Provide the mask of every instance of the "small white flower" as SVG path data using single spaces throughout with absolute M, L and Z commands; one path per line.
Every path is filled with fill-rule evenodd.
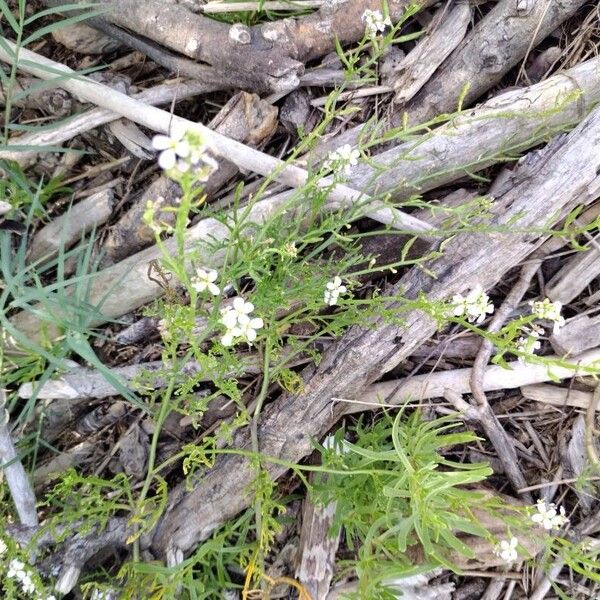
M 250 344 L 256 339 L 257 335 L 256 331 L 264 326 L 263 318 L 250 316 L 255 306 L 250 302 L 246 302 L 241 296 L 234 299 L 232 306 L 221 311 L 221 322 L 226 328 L 226 332 L 221 338 L 221 343 L 225 346 L 229 346 L 234 345 L 238 339 L 242 339 Z
M 241 330 L 236 327 L 232 327 L 234 328 L 227 329 L 226 333 L 221 337 L 221 342 L 223 346 L 228 347 L 233 345 L 235 339 L 239 338 L 241 334 Z
M 213 295 L 216 296 L 220 294 L 220 288 L 214 283 L 218 277 L 218 274 L 216 270 L 210 270 L 206 271 L 202 269 L 196 269 L 196 276 L 192 280 L 192 286 L 197 292 L 201 293 L 207 290 Z
M 186 134 L 184 128 L 175 128 L 172 132 L 170 136 L 160 135 L 153 136 L 152 144 L 154 148 L 161 151 L 158 161 L 160 167 L 164 170 L 169 170 L 175 167 L 179 158 L 187 158 L 190 154 L 190 147 L 188 142 L 184 139 Z
M 518 556 L 517 550 L 518 542 L 517 537 L 513 537 L 509 540 L 502 540 L 496 547 L 494 553 L 507 563 L 510 564 L 517 560 Z
M 565 325 L 565 319 L 561 316 L 562 304 L 560 301 L 552 302 L 547 298 L 542 301 L 530 301 L 531 311 L 537 318 L 549 320 L 554 322 L 553 333 L 557 333 L 560 328 Z
M 333 170 L 335 175 L 342 175 L 349 176 L 352 171 L 352 167 L 357 165 L 360 157 L 360 152 L 358 149 L 354 149 L 348 144 L 346 144 L 329 153 L 327 158 L 324 163 L 324 168 Z
M 541 348 L 541 342 L 538 338 L 544 333 L 544 329 L 532 323 L 531 328 L 523 326 L 521 330 L 525 335 L 520 337 L 517 341 L 517 350 L 521 353 L 527 355 L 532 355 Z M 524 363 L 526 362 L 526 356 L 519 356 L 518 358 L 519 362 Z
M 239 323 L 244 323 L 249 319 L 248 315 L 254 310 L 254 305 L 250 302 L 246 302 L 243 298 L 238 296 L 233 301 L 232 306 L 227 308 L 222 311 L 222 317 L 221 322 L 227 327 L 232 327 Z
M 31 595 L 35 592 L 35 585 L 32 580 L 30 574 L 24 572 L 24 576 L 20 579 L 22 589 L 24 593 Z
M 261 329 L 264 325 L 263 319 L 258 317 L 256 318 L 250 318 L 247 322 L 241 323 L 239 328 L 240 334 L 248 343 L 252 343 L 256 339 L 257 335 L 256 330 Z
M 7 550 L 7 546 L 5 542 L 1 539 L 0 540 L 0 555 L 4 554 Z
M 561 506 L 558 511 L 554 503 L 547 504 L 542 500 L 538 500 L 536 507 L 538 512 L 532 515 L 531 519 L 534 523 L 539 524 L 546 530 L 559 529 L 570 521 L 566 516 L 564 507 Z
M 12 559 L 9 564 L 9 568 L 6 575 L 9 578 L 16 578 L 21 579 L 24 573 L 24 566 L 25 566 L 23 562 L 16 559 Z
M 489 297 L 480 286 L 477 286 L 468 293 L 466 297 L 461 294 L 455 294 L 452 299 L 451 304 L 451 311 L 449 315 L 460 317 L 464 316 L 468 322 L 480 324 L 484 320 L 487 314 L 493 313 L 494 309 L 493 303 L 489 302 Z
M 371 37 L 375 37 L 380 32 L 384 32 L 386 27 L 393 27 L 389 17 L 383 18 L 382 13 L 378 10 L 375 11 L 367 9 L 362 15 L 361 20 L 365 22 L 366 28 L 366 33 Z
M 326 288 L 324 294 L 324 302 L 330 306 L 336 305 L 339 299 L 339 295 L 344 293 L 348 290 L 345 285 L 342 285 L 342 281 L 339 276 L 335 276 L 333 280 L 329 281 L 326 285 Z

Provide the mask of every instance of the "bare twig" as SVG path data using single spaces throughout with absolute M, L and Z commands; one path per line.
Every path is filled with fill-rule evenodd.
M 35 506 L 36 502 L 35 495 L 27 475 L 19 458 L 8 429 L 8 413 L 5 408 L 5 392 L 0 387 L 0 464 L 8 485 L 17 513 L 22 524 L 29 527 L 34 527 L 38 525 L 38 518 Z

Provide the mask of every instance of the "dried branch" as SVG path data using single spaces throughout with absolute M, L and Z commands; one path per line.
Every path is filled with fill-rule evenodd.
M 8 413 L 5 408 L 5 397 L 4 390 L 0 388 L 0 464 L 21 524 L 30 527 L 34 527 L 38 525 L 35 494 L 12 441 L 8 426 Z

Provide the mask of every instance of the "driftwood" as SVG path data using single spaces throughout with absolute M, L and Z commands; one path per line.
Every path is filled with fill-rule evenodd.
M 23 383 L 19 389 L 19 397 L 24 398 L 30 398 L 35 394 L 36 398 L 47 400 L 67 400 L 71 402 L 89 399 L 101 399 L 120 394 L 118 390 L 106 380 L 101 371 L 79 367 L 72 370 L 62 375 L 57 379 L 47 381 L 37 390 L 37 383 Z M 158 389 L 166 386 L 168 378 L 161 376 L 161 372 L 168 371 L 168 367 L 161 360 L 127 366 L 111 368 L 112 374 L 126 386 L 129 385 L 135 389 L 134 381 L 143 377 L 151 377 L 152 389 Z M 179 367 L 177 372 L 183 377 L 198 377 L 202 372 L 201 367 L 196 361 L 190 361 Z M 261 361 L 255 354 L 249 354 L 243 358 L 245 371 L 250 374 L 255 374 L 259 372 Z M 212 373 L 205 373 L 208 381 Z M 141 388 L 145 387 L 141 382 Z
M 576 13 L 586 0 L 564 0 L 544 2 L 526 2 L 522 4 L 513 0 L 500 0 L 492 10 L 481 20 L 423 88 L 403 109 L 412 123 L 422 123 L 438 115 L 455 111 L 464 88 L 468 87 L 462 103 L 467 106 L 492 87 L 536 45 L 568 18 Z M 392 120 L 393 125 L 400 124 L 402 116 L 398 113 Z
M 62 124 L 59 128 L 35 132 L 26 133 L 15 138 L 11 138 L 8 149 L 0 150 L 0 159 L 11 160 L 25 166 L 35 161 L 38 154 L 47 151 L 45 147 L 53 147 L 58 146 L 74 137 L 99 126 L 121 118 L 120 114 L 104 108 L 94 108 L 79 115 Z M 214 88 L 202 83 L 185 81 L 177 79 L 149 89 L 134 95 L 133 98 L 151 105 L 157 105 L 166 104 L 175 100 L 181 100 L 214 90 Z M 10 146 L 40 146 L 39 151 L 10 149 Z
M 397 105 L 401 105 L 409 101 L 426 83 L 436 70 L 463 39 L 471 19 L 471 8 L 468 2 L 461 2 L 452 10 L 448 13 L 446 3 L 442 6 L 429 26 L 427 33 L 419 42 L 415 48 L 401 61 L 390 78 L 392 87 L 396 90 L 394 101 Z
M 554 385 L 546 384 L 535 384 L 531 385 L 522 386 L 520 390 L 524 398 L 545 404 L 561 408 L 567 406 L 585 409 L 588 408 L 592 399 L 592 392 L 586 392 L 578 390 L 558 387 Z
M 571 259 L 567 261 L 548 283 L 546 284 L 545 289 L 547 296 L 554 301 L 559 301 L 564 304 L 568 303 L 582 292 L 600 273 L 600 235 L 597 235 L 592 241 L 587 251 L 577 253 Z
M 538 233 L 526 231 L 541 224 L 549 227 L 563 217 L 577 205 L 591 203 L 600 193 L 600 157 L 596 147 L 600 134 L 600 110 L 596 110 L 569 135 L 558 140 L 537 167 L 505 194 L 496 198 L 492 213 L 484 222 L 499 232 L 493 234 L 479 233 L 460 234 L 445 243 L 443 256 L 427 264 L 427 269 L 413 268 L 397 283 L 384 290 L 385 297 L 414 299 L 422 293 L 431 301 L 443 300 L 479 285 L 484 289 L 492 288 L 507 271 L 526 258 L 543 240 Z M 295 463 L 312 451 L 311 439 L 320 437 L 334 425 L 346 408 L 331 401 L 333 397 L 359 398 L 363 389 L 407 357 L 437 330 L 435 322 L 426 312 L 404 307 L 403 325 L 375 321 L 369 329 L 353 327 L 325 353 L 318 367 L 304 369 L 305 388 L 301 394 L 284 394 L 265 408 L 259 426 L 260 452 L 264 454 Z M 246 507 L 251 500 L 243 490 L 255 474 L 248 458 L 232 454 L 219 456 L 214 467 L 194 482 L 194 490 L 187 492 L 184 483 L 173 491 L 169 507 L 153 539 L 154 553 L 162 556 L 177 549 L 187 552 L 205 538 L 220 524 Z M 234 447 L 251 448 L 249 433 L 245 430 L 237 435 Z M 271 463 L 268 467 L 271 477 L 279 478 L 287 469 Z M 389 308 L 402 310 L 402 304 L 391 302 Z
M 590 316 L 583 314 L 571 319 L 567 320 L 566 324 L 550 337 L 550 342 L 555 352 L 565 355 L 577 355 L 591 348 L 596 347 L 600 338 L 600 315 Z
M 11 437 L 8 425 L 8 413 L 5 408 L 5 397 L 4 390 L 0 387 L 0 466 L 7 483 L 21 524 L 26 526 L 33 527 L 38 525 L 38 518 L 36 508 L 36 499 L 27 474 L 22 464 Z
M 34 262 L 42 258 L 46 260 L 52 258 L 57 255 L 61 246 L 65 249 L 69 248 L 95 227 L 104 223 L 111 217 L 114 206 L 114 199 L 112 190 L 107 190 L 90 196 L 71 207 L 66 213 L 55 219 L 36 233 L 32 239 L 28 256 L 29 262 Z
M 192 59 L 210 65 L 229 80 L 235 79 L 237 88 L 258 92 L 270 92 L 289 91 L 298 87 L 305 63 L 333 51 L 336 38 L 343 44 L 355 42 L 364 37 L 365 25 L 361 18 L 366 9 L 380 10 L 380 0 L 347 0 L 343 2 L 329 2 L 318 11 L 305 17 L 268 22 L 251 27 L 240 24 L 228 25 L 191 12 L 181 5 L 164 3 L 157 0 L 101 0 L 100 4 L 109 10 L 102 18 Z M 411 1 L 399 0 L 389 4 L 390 19 L 394 22 L 401 18 Z M 434 0 L 421 0 L 420 6 L 428 6 Z M 90 24 L 95 27 L 99 19 L 91 19 Z M 47 4 L 63 4 L 59 2 L 45 0 Z
M 141 196 L 113 227 L 103 244 L 103 249 L 106 253 L 101 264 L 104 268 L 152 244 L 155 237 L 153 230 L 142 221 L 148 200 L 153 201 L 157 217 L 161 222 L 174 225 L 175 216 L 173 212 L 164 210 L 176 205 L 182 193 L 179 184 L 162 174 Z M 210 128 L 232 139 L 254 146 L 265 140 L 274 132 L 277 124 L 277 108 L 261 100 L 258 96 L 240 92 L 232 97 L 208 126 Z M 220 160 L 218 169 L 213 172 L 204 186 L 204 191 L 208 198 L 238 172 L 236 166 L 225 160 Z
M 564 130 L 581 120 L 600 98 L 600 59 L 592 59 L 565 72 L 554 76 L 536 85 L 503 93 L 478 107 L 464 112 L 447 124 L 417 138 L 400 144 L 374 157 L 377 164 L 385 168 L 378 171 L 365 164 L 358 164 L 348 179 L 349 184 L 359 189 L 391 192 L 395 199 L 401 200 L 451 182 L 486 168 L 499 160 L 508 160 L 516 154 L 534 146 L 557 131 Z M 356 130 L 350 130 L 310 152 L 309 161 L 317 160 L 336 144 L 356 142 Z M 370 138 L 365 129 L 364 142 Z

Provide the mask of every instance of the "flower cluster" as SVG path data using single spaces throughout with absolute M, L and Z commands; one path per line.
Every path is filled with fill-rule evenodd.
M 18 581 L 21 587 L 22 592 L 27 595 L 32 595 L 37 592 L 36 585 L 32 577 L 32 571 L 25 563 L 17 559 L 12 559 L 9 563 L 6 575 L 7 579 L 14 579 Z M 7 549 L 5 542 L 1 542 L 0 547 L 0 554 L 3 554 Z M 45 600 L 56 600 L 55 596 L 52 595 L 45 597 Z
M 510 540 L 502 540 L 496 547 L 494 553 L 498 556 L 504 561 L 508 564 L 511 564 L 517 560 L 518 556 L 517 550 L 518 542 L 517 537 L 511 537 Z
M 335 276 L 333 280 L 328 282 L 324 293 L 324 301 L 327 305 L 332 306 L 337 304 L 339 297 L 339 295 L 344 293 L 348 290 L 345 285 L 342 285 L 342 281 L 339 276 Z
M 487 314 L 493 313 L 494 309 L 494 305 L 489 301 L 489 297 L 480 286 L 477 286 L 465 296 L 461 294 L 456 294 L 452 297 L 451 306 L 451 310 L 448 316 L 454 316 L 459 317 L 464 316 L 468 322 L 480 324 L 484 320 Z
M 362 15 L 361 20 L 365 22 L 366 28 L 366 32 L 369 37 L 375 37 L 379 32 L 383 33 L 387 27 L 392 27 L 392 23 L 389 17 L 384 18 L 382 14 L 379 10 L 375 10 L 375 11 L 367 9 Z
M 198 181 L 206 181 L 212 172 L 218 168 L 218 163 L 208 154 L 206 142 L 198 132 L 187 130 L 181 127 L 175 127 L 169 136 L 163 135 L 155 135 L 151 143 L 155 149 L 160 151 L 158 162 L 160 167 L 174 176 L 192 171 Z
M 351 175 L 352 167 L 357 165 L 360 156 L 360 152 L 358 149 L 354 149 L 348 144 L 346 144 L 329 153 L 327 158 L 324 163 L 325 169 L 334 171 L 334 176 L 338 175 L 347 176 Z
M 196 269 L 196 274 L 191 281 L 192 286 L 199 294 L 207 290 L 213 295 L 216 296 L 220 294 L 220 289 L 215 283 L 218 277 L 218 274 L 216 270 L 210 270 L 206 271 L 202 269 Z
M 561 315 L 562 303 L 557 301 L 552 303 L 547 297 L 542 301 L 530 301 L 531 311 L 537 318 L 542 319 L 549 320 L 554 322 L 553 333 L 557 333 L 560 328 L 565 324 L 565 319 Z
M 236 297 L 233 302 L 232 306 L 226 308 L 221 311 L 221 323 L 226 327 L 226 332 L 221 339 L 222 346 L 233 346 L 238 340 L 245 341 L 250 344 L 257 338 L 257 330 L 265 326 L 261 317 L 251 317 L 254 306 L 251 302 L 247 302 L 241 297 Z
M 535 351 L 541 348 L 540 336 L 544 334 L 544 329 L 536 324 L 532 324 L 531 327 L 523 326 L 520 329 L 523 334 L 517 341 L 517 351 L 522 354 L 518 359 L 518 361 L 523 363 L 527 361 L 523 355 L 531 355 L 535 354 Z
M 564 507 L 561 506 L 558 510 L 554 503 L 547 504 L 542 500 L 537 500 L 537 512 L 531 516 L 531 519 L 534 523 L 539 524 L 546 530 L 559 529 L 565 525 L 568 524 L 569 520 L 566 516 Z

